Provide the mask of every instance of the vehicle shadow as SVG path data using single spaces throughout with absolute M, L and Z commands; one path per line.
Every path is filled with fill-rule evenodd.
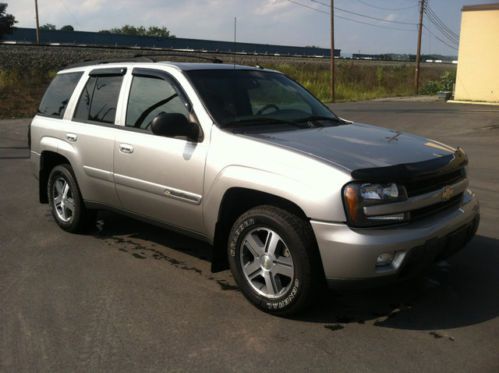
M 478 235 L 468 244 L 464 250 L 448 261 L 438 263 L 422 277 L 405 282 L 379 288 L 360 291 L 329 292 L 321 298 L 318 305 L 299 320 L 324 324 L 329 330 L 338 330 L 350 323 L 369 323 L 379 327 L 413 330 L 441 330 L 467 326 L 499 317 L 499 240 L 492 238 Z M 432 331 L 434 338 L 441 338 L 441 334 Z
M 222 291 L 237 291 L 238 289 L 234 281 L 227 273 L 214 274 L 210 271 L 212 248 L 208 243 L 188 237 L 184 235 L 114 213 L 100 211 L 92 232 L 96 238 L 102 239 L 118 251 L 126 253 L 139 260 L 157 260 L 181 270 L 194 272 L 200 276 L 200 281 L 214 281 Z M 179 255 L 171 254 L 166 249 L 170 249 L 199 259 L 203 262 L 193 260 L 183 259 Z
M 115 213 L 104 211 L 100 211 L 97 218 L 95 227 L 92 228 L 92 232 L 96 237 L 107 239 L 116 244 L 118 248 L 131 247 L 130 253 L 136 258 L 140 259 L 147 253 L 155 259 L 166 258 L 166 255 L 161 251 L 161 247 L 166 247 L 195 257 L 207 261 L 211 261 L 212 249 L 208 243 L 186 236 L 182 234 L 146 223 Z
M 369 324 L 380 327 L 414 330 L 429 330 L 436 339 L 443 335 L 434 331 L 462 327 L 482 322 L 499 317 L 499 239 L 477 235 L 464 250 L 448 261 L 438 263 L 422 277 L 401 283 L 365 290 L 326 291 L 322 293 L 317 305 L 302 315 L 291 319 L 298 321 L 324 324 L 324 327 L 333 331 L 342 329 L 353 323 L 360 324 Z M 211 275 L 206 268 L 202 271 L 187 260 L 182 262 L 168 255 L 164 248 L 172 249 L 208 262 L 211 260 L 212 249 L 209 244 L 178 233 L 109 212 L 99 212 L 98 220 L 93 232 L 95 236 L 109 241 L 111 245 L 121 251 L 125 251 L 138 259 L 150 258 L 162 260 L 181 269 L 191 270 L 203 275 L 203 279 L 217 281 L 223 290 L 238 290 L 233 279 L 220 281 Z

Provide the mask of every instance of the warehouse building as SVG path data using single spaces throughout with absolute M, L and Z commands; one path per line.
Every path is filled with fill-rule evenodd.
M 330 49 L 326 48 L 265 44 L 225 41 L 179 38 L 171 38 L 127 35 L 97 32 L 67 31 L 55 30 L 42 30 L 40 34 L 40 42 L 44 44 L 111 47 L 122 48 L 152 48 L 190 51 L 213 52 L 249 54 L 284 56 L 297 56 L 320 57 L 326 58 L 330 56 Z M 31 28 L 15 28 L 13 32 L 4 36 L 3 42 L 11 44 L 36 44 L 36 30 Z M 340 57 L 341 49 L 334 49 L 334 56 Z
M 454 99 L 458 101 L 473 101 L 499 103 L 499 3 L 481 5 L 463 6 L 462 13 L 457 75 Z

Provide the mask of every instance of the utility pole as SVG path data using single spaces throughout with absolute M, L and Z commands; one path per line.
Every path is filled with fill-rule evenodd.
M 236 52 L 237 34 L 237 17 L 234 17 L 234 40 L 233 49 L 234 47 L 233 56 L 233 60 L 234 68 L 235 70 L 236 58 Z
M 419 0 L 420 4 L 420 11 L 418 27 L 418 40 L 416 57 L 415 80 L 415 93 L 419 95 L 419 88 L 420 68 L 420 62 L 421 46 L 422 38 L 423 18 L 425 6 L 425 1 L 427 0 Z
M 335 103 L 335 73 L 334 50 L 334 0 L 331 0 L 330 9 L 330 37 L 331 41 L 330 62 L 330 88 L 331 102 Z
M 36 42 L 38 46 L 40 43 L 40 39 L 39 22 L 38 5 L 38 0 L 35 0 L 35 9 L 36 27 Z

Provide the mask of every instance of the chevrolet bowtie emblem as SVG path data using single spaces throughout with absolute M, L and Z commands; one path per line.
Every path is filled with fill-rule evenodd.
M 441 197 L 443 201 L 447 201 L 448 200 L 452 197 L 454 193 L 454 189 L 450 186 L 445 186 L 442 191 L 442 193 Z

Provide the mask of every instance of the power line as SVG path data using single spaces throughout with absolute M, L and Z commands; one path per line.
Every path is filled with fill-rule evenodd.
M 379 21 L 381 22 L 392 23 L 408 25 L 417 25 L 414 23 L 401 21 L 387 20 L 382 18 L 374 17 L 366 15 L 352 11 L 337 7 L 333 9 L 343 12 L 361 17 Z M 321 5 L 326 7 L 330 7 L 331 6 L 318 0 L 310 0 L 310 1 Z
M 378 25 L 366 22 L 353 19 L 338 15 L 335 15 L 336 18 L 338 18 L 354 22 L 361 24 L 367 25 L 380 28 L 392 30 L 404 31 L 409 32 L 413 32 L 414 30 L 405 29 L 393 27 L 386 26 L 382 25 Z M 414 26 L 416 25 L 415 23 Z
M 329 15 L 329 12 L 322 10 L 316 8 L 293 0 L 287 0 L 287 1 L 292 3 L 309 9 L 312 10 L 325 14 Z
M 72 17 L 75 22 L 75 25 L 78 27 L 80 27 L 80 23 L 78 19 L 76 17 L 73 12 L 70 11 L 66 5 L 64 0 L 59 0 L 59 1 L 65 9 L 68 14 Z
M 417 7 L 417 4 L 414 4 L 409 6 L 397 8 L 391 8 L 376 6 L 362 0 L 356 0 L 359 2 L 369 7 L 371 7 L 377 9 L 393 11 L 398 11 L 405 10 Z
M 335 17 L 341 19 L 357 23 L 385 29 L 396 30 L 400 31 L 413 32 L 413 30 L 399 28 L 391 27 L 383 25 L 379 25 L 366 22 L 350 18 L 338 15 L 335 14 Z M 289 2 L 302 7 L 321 13 L 329 15 L 329 12 L 321 10 L 305 4 L 298 2 L 294 0 L 286 0 Z
M 452 49 L 457 51 L 458 49 L 458 48 L 449 44 L 440 38 L 436 35 L 425 25 L 422 26 L 434 37 L 439 41 L 447 46 Z
M 430 13 L 445 29 L 450 33 L 456 37 L 459 37 L 459 35 L 451 29 L 440 19 L 436 13 L 432 8 L 428 6 L 426 9 L 427 13 Z
M 447 27 L 435 14 L 428 10 L 426 10 L 425 13 L 431 21 L 441 29 L 448 35 L 451 37 L 455 38 L 459 38 L 458 34 L 457 34 Z
M 450 42 L 453 43 L 458 44 L 459 40 L 458 37 L 456 37 L 451 34 L 437 22 L 436 21 L 431 15 L 427 14 L 428 19 L 436 28 L 441 34 L 443 36 Z
M 431 11 L 427 11 L 426 14 L 431 23 L 438 29 L 443 36 L 451 42 L 456 43 L 456 45 L 459 41 L 459 36 L 444 24 L 442 20 L 433 12 Z

